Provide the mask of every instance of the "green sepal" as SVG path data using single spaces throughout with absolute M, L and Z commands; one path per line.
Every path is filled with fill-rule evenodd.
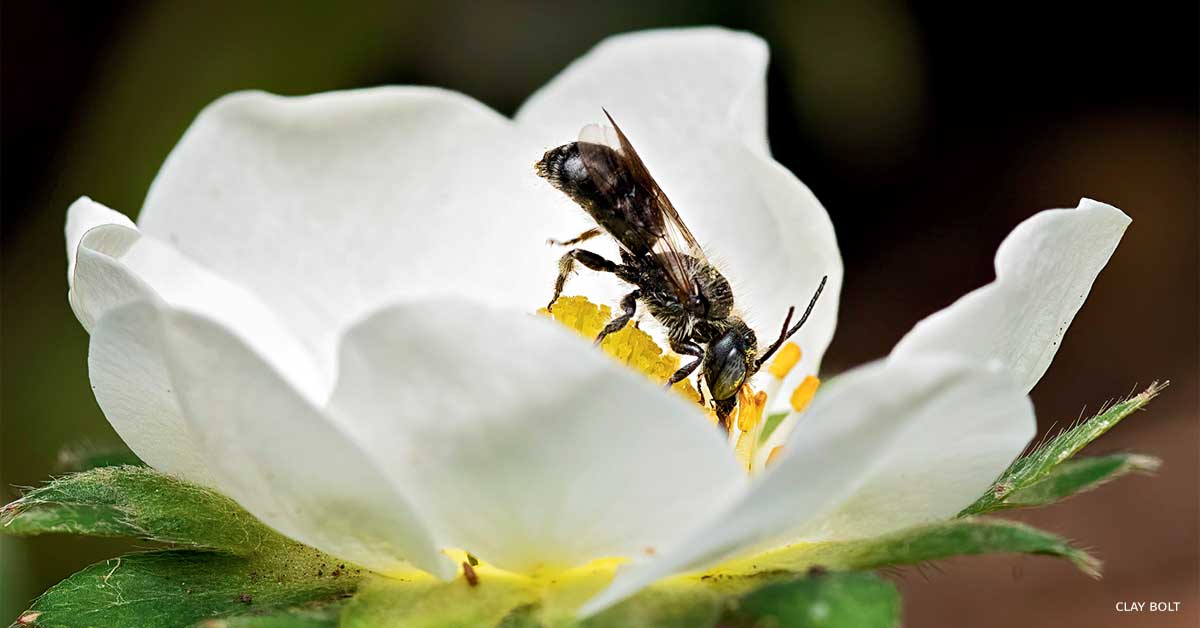
M 0 525 L 5 533 L 20 535 L 59 533 L 109 537 L 131 537 L 178 545 L 216 549 L 240 555 L 256 552 L 282 551 L 294 544 L 264 525 L 230 499 L 213 491 L 162 474 L 147 467 L 119 466 L 98 468 L 61 477 L 29 492 L 0 510 Z
M 969 518 L 920 526 L 878 537 L 860 540 L 803 544 L 789 546 L 726 564 L 721 568 L 724 573 L 758 573 L 777 570 L 799 572 L 815 567 L 837 570 L 859 570 L 902 565 L 913 565 L 960 555 L 975 555 L 989 553 L 1021 553 L 1047 555 L 1066 559 L 1089 576 L 1098 577 L 1100 564 L 1098 560 L 1060 537 L 1023 524 L 1004 520 Z
M 48 628 L 78 628 L 82 626 L 136 626 L 140 628 L 173 628 L 224 616 L 269 612 L 319 600 L 335 600 L 355 589 L 363 574 L 355 568 L 335 575 L 319 566 L 333 560 L 311 549 L 295 546 L 292 551 L 260 558 L 246 557 L 196 550 L 168 550 L 133 554 L 96 563 L 60 582 L 38 598 L 19 620 L 22 624 Z
M 1152 473 L 1160 467 L 1161 461 L 1155 457 L 1136 454 L 1121 453 L 1111 455 L 1070 460 L 1055 467 L 1042 479 L 1010 494 L 1001 502 L 1003 507 L 1037 506 L 1056 502 L 1072 495 L 1090 490 L 1126 474 L 1135 472 Z
M 835 626 L 839 628 L 887 628 L 898 625 L 900 619 L 901 597 L 893 584 L 870 573 L 830 573 L 766 585 L 742 597 L 720 622 L 722 626 L 753 628 L 772 626 L 799 628 Z
M 958 516 L 975 515 L 1024 504 L 1005 504 L 1009 496 L 1037 484 L 1051 475 L 1055 468 L 1069 460 L 1085 446 L 1109 430 L 1126 417 L 1145 406 L 1169 384 L 1155 382 L 1144 391 L 1111 406 L 1091 418 L 1063 431 L 1051 440 L 1037 447 L 1030 453 L 1017 459 L 988 490 L 971 505 L 960 512 Z

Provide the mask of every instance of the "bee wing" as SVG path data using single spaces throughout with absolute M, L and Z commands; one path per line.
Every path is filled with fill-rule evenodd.
M 627 238 L 617 237 L 624 247 L 635 253 L 649 253 L 654 255 L 666 273 L 681 301 L 685 302 L 698 291 L 692 276 L 692 259 L 703 259 L 702 249 L 625 135 L 606 110 L 611 127 L 592 124 L 584 127 L 579 138 L 580 155 L 591 179 L 613 208 L 624 216 L 632 227 Z

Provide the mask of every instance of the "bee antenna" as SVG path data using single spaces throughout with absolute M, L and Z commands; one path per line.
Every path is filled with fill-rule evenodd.
M 806 322 L 814 308 L 827 282 L 828 277 L 826 274 L 821 280 L 805 311 L 798 322 L 789 329 L 789 325 L 795 310 L 794 306 L 790 307 L 778 338 L 757 360 L 755 366 L 756 373 L 780 347 L 783 343 L 797 332 Z

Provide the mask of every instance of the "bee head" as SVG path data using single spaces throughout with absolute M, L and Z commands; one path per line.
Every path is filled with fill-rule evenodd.
M 535 168 L 538 175 L 548 180 L 554 187 L 569 193 L 576 187 L 588 179 L 588 174 L 582 162 L 577 143 L 573 142 L 549 150 L 545 152 L 542 159 L 535 164 Z
M 751 356 L 753 352 L 755 340 L 753 333 L 745 324 L 740 322 L 709 343 L 702 366 L 704 377 L 712 397 L 720 404 L 736 398 L 737 393 L 751 375 L 753 366 Z

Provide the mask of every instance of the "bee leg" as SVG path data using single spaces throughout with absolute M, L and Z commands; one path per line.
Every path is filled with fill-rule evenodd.
M 547 239 L 547 244 L 554 246 L 571 246 L 585 241 L 602 234 L 604 232 L 599 228 L 592 228 L 585 231 L 574 238 L 564 241 L 562 241 L 552 238 Z
M 580 249 L 574 249 L 561 256 L 559 263 L 559 274 L 556 281 L 554 295 L 547 306 L 547 310 L 552 310 L 554 304 L 558 299 L 565 285 L 566 279 L 574 270 L 574 266 L 577 261 L 590 269 L 603 272 L 617 272 L 619 265 L 595 253 Z
M 619 331 L 624 328 L 635 314 L 637 300 L 641 295 L 640 290 L 636 290 L 624 296 L 620 302 L 623 314 L 612 320 L 603 328 L 594 341 L 594 346 L 599 346 L 605 337 L 610 334 Z
M 731 427 L 731 415 L 738 402 L 738 397 L 736 395 L 724 400 L 715 400 L 714 405 L 721 428 L 728 434 Z
M 669 342 L 672 350 L 681 355 L 685 355 L 696 356 L 695 360 L 681 367 L 669 378 L 664 387 L 668 389 L 678 382 L 686 378 L 692 374 L 702 362 L 704 353 L 704 348 L 690 340 L 686 340 L 678 341 L 673 339 Z

